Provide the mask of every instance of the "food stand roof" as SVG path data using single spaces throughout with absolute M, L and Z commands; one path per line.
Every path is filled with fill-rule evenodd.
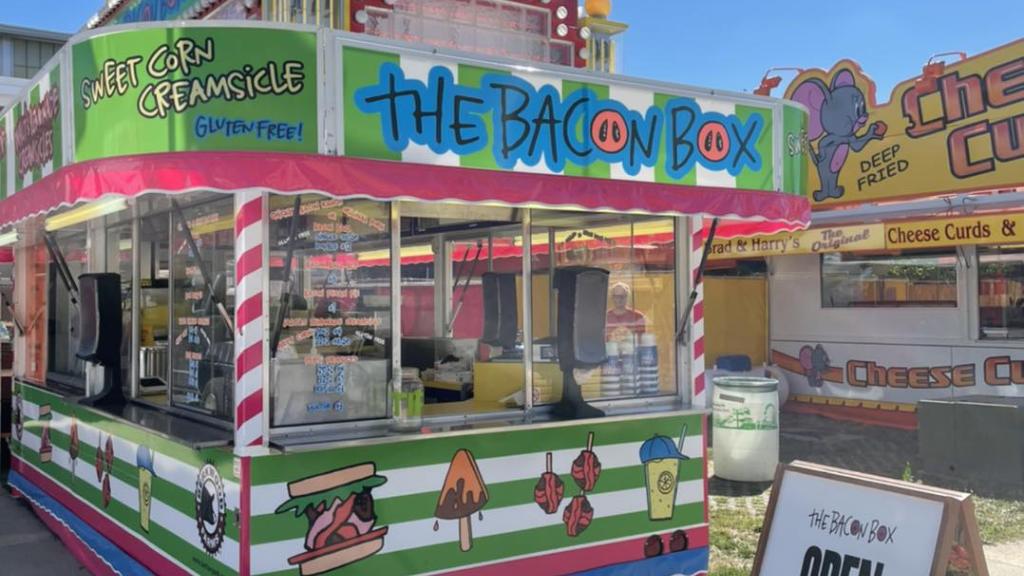
M 806 112 L 801 106 L 779 100 L 582 73 L 572 69 L 527 67 L 307 27 L 258 24 L 160 23 L 111 27 L 73 37 L 0 120 L 0 226 L 8 227 L 32 216 L 108 195 L 134 196 L 152 192 L 269 190 L 281 193 L 318 192 L 334 196 L 492 204 L 673 215 L 703 215 L 747 222 L 719 227 L 720 235 L 802 229 L 809 219 L 803 155 L 784 156 L 784 136 L 798 134 L 806 124 Z

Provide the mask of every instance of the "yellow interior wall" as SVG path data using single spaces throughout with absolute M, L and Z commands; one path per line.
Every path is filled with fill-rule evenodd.
M 749 356 L 754 366 L 765 363 L 768 339 L 766 278 L 757 277 L 704 277 L 705 340 L 705 363 L 708 369 L 712 368 L 720 355 L 743 354 Z

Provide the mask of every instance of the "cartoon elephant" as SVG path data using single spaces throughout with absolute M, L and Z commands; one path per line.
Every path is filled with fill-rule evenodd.
M 809 142 L 818 141 L 817 150 L 812 146 L 807 146 L 818 173 L 821 187 L 813 193 L 814 200 L 819 202 L 832 198 L 842 198 L 845 188 L 838 185 L 839 174 L 851 149 L 856 152 L 860 152 L 869 141 L 883 138 L 887 126 L 882 122 L 874 122 L 860 137 L 855 133 L 865 125 L 868 119 L 864 94 L 856 87 L 852 71 L 844 68 L 834 74 L 830 87 L 818 78 L 810 78 L 800 83 L 792 93 L 791 99 L 807 106 L 810 112 L 807 138 Z
M 813 347 L 806 345 L 801 348 L 799 355 L 799 361 L 804 370 L 809 385 L 816 388 L 824 386 L 825 374 L 831 367 L 831 361 L 824 347 L 820 343 Z

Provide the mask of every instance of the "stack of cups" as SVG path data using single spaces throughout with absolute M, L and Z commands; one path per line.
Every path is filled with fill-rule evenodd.
M 601 369 L 601 397 L 618 397 L 621 393 L 621 361 L 619 357 L 619 348 L 617 342 L 606 342 L 606 359 Z
M 641 342 L 638 352 L 637 370 L 638 374 L 637 380 L 640 394 L 649 395 L 654 395 L 658 393 L 659 385 L 659 364 L 655 334 L 645 333 L 641 335 Z
M 638 383 L 636 377 L 636 358 L 634 345 L 631 338 L 620 343 L 619 348 L 619 353 L 621 361 L 621 396 L 636 396 L 639 392 Z

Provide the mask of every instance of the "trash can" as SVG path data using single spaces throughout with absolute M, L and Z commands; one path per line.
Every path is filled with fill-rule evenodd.
M 728 480 L 756 482 L 773 480 L 779 457 L 778 402 L 778 381 L 770 378 L 727 376 L 713 378 L 713 454 L 715 475 Z

